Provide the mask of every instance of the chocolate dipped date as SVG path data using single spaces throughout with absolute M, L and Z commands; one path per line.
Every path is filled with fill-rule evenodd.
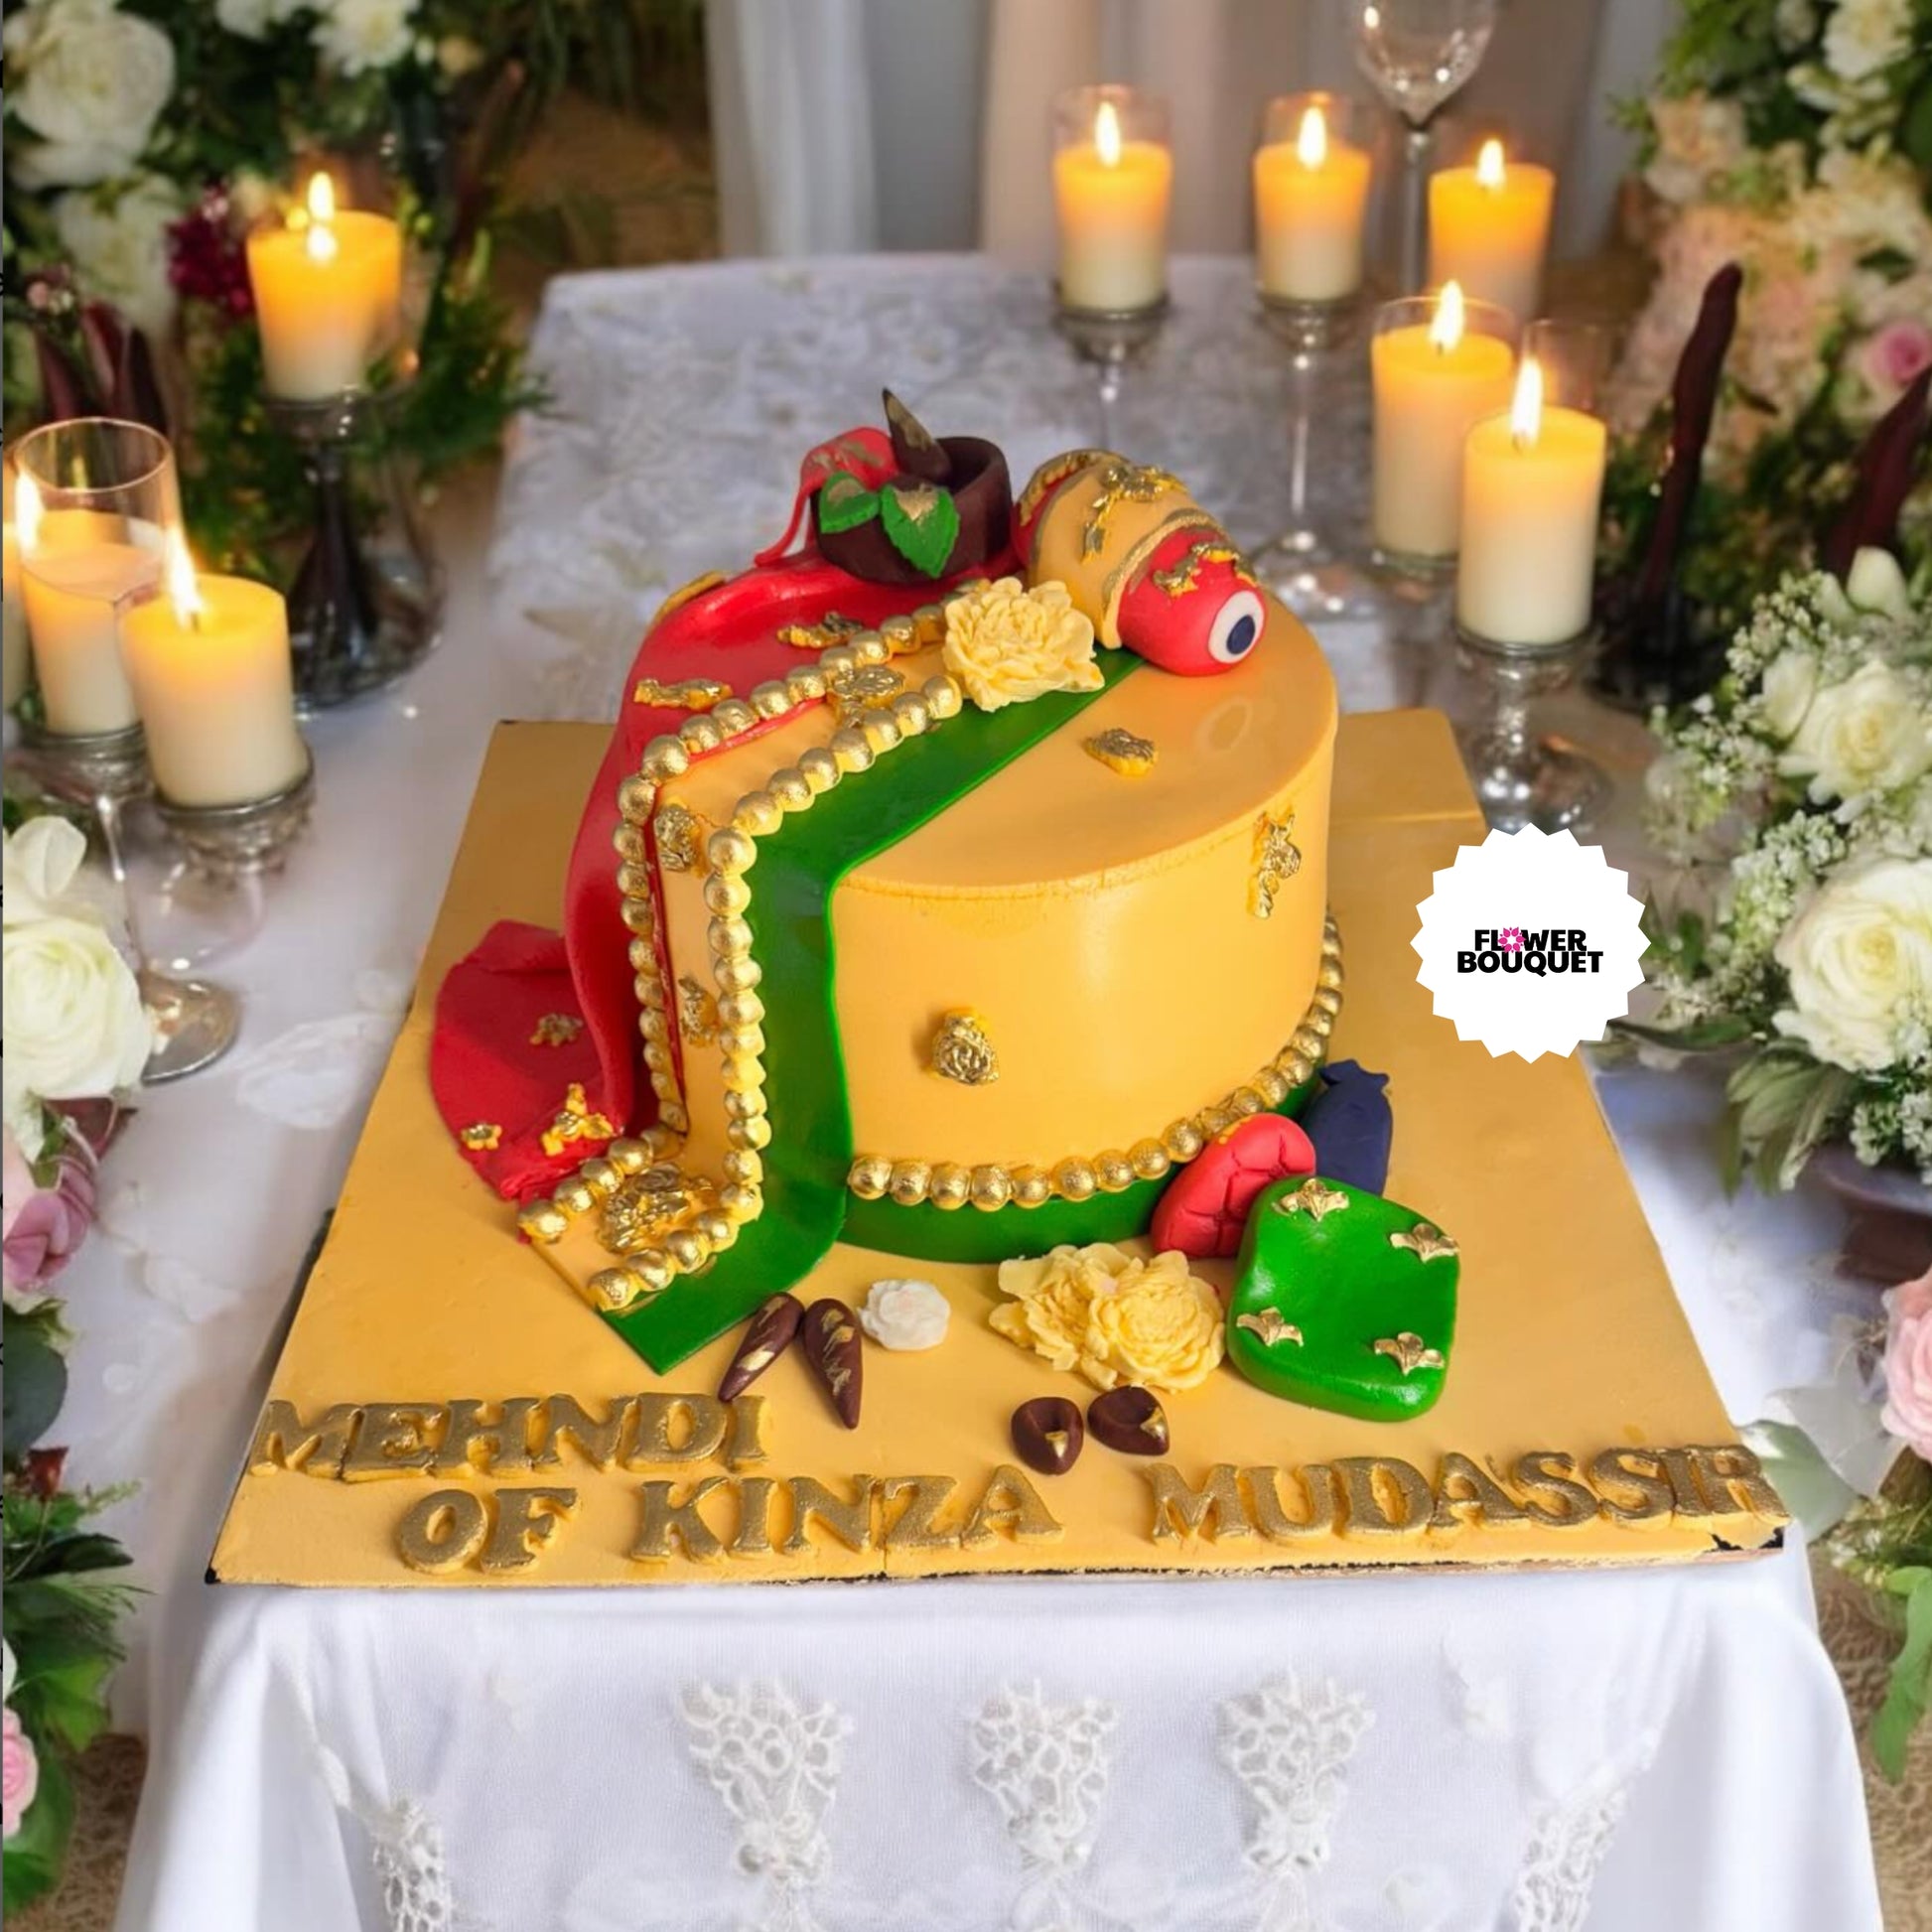
M 1167 1453 L 1170 1444 L 1168 1422 L 1159 1400 L 1146 1388 L 1128 1385 L 1098 1395 L 1089 1406 L 1086 1422 L 1095 1439 L 1109 1449 L 1128 1454 L 1155 1455 Z
M 1010 1421 L 1011 1440 L 1018 1455 L 1030 1467 L 1044 1475 L 1064 1474 L 1076 1461 L 1084 1442 L 1085 1430 L 1078 1404 L 1064 1397 L 1037 1397 L 1024 1402 L 1014 1411 Z
M 847 1305 L 833 1297 L 818 1301 L 805 1311 L 800 1331 L 806 1358 L 830 1395 L 836 1413 L 849 1430 L 858 1427 L 862 1395 L 862 1362 L 860 1329 L 855 1315 Z
M 805 1311 L 800 1304 L 788 1294 L 780 1293 L 767 1298 L 753 1313 L 717 1390 L 720 1401 L 732 1401 L 761 1375 L 791 1343 L 797 1333 Z

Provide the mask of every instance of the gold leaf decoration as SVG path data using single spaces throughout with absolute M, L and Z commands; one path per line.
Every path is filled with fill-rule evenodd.
M 1255 917 L 1265 919 L 1271 916 L 1280 888 L 1300 871 L 1304 857 L 1292 839 L 1297 816 L 1291 809 L 1278 817 L 1264 811 L 1257 820 L 1254 837 L 1254 867 L 1250 896 L 1250 908 Z
M 567 1089 L 564 1104 L 541 1139 L 542 1150 L 547 1156 L 556 1157 L 572 1144 L 587 1140 L 608 1140 L 616 1137 L 618 1129 L 605 1115 L 590 1108 L 585 1087 L 580 1083 L 571 1083 Z
M 659 807 L 652 821 L 659 864 L 667 871 L 684 872 L 694 869 L 698 862 L 700 822 L 696 814 L 682 804 L 670 803 Z
M 1350 1203 L 1349 1196 L 1341 1190 L 1324 1187 L 1319 1178 L 1311 1176 L 1292 1192 L 1277 1199 L 1274 1210 L 1283 1214 L 1306 1213 L 1318 1222 L 1329 1213 L 1346 1209 Z
M 1419 1367 L 1442 1368 L 1446 1366 L 1445 1358 L 1439 1349 L 1425 1344 L 1422 1337 L 1411 1331 L 1402 1331 L 1395 1336 L 1377 1339 L 1373 1344 L 1374 1352 L 1391 1358 L 1396 1361 L 1405 1378 Z
M 903 673 L 884 665 L 861 665 L 827 675 L 827 690 L 833 701 L 838 722 L 843 725 L 859 722 L 867 712 L 890 708 L 893 700 L 907 687 Z
M 633 689 L 633 701 L 648 706 L 681 709 L 694 712 L 707 712 L 734 695 L 731 685 L 715 680 L 696 678 L 667 683 L 646 677 L 639 680 Z
M 1084 741 L 1083 748 L 1088 755 L 1111 770 L 1125 776 L 1141 776 L 1151 770 L 1158 758 L 1158 750 L 1153 742 L 1115 726 Z
M 635 1254 L 653 1245 L 663 1234 L 684 1225 L 711 1205 L 716 1194 L 709 1182 L 690 1176 L 674 1166 L 661 1163 L 625 1179 L 605 1203 L 599 1237 L 614 1254 Z
M 930 1068 L 938 1076 L 970 1086 L 989 1084 L 999 1079 L 998 1054 L 982 1019 L 968 1010 L 947 1012 L 935 1033 L 930 1049 Z
M 717 1011 L 715 998 L 699 980 L 686 972 L 677 980 L 679 1024 L 683 1038 L 694 1044 L 709 1044 L 715 1039 L 717 1029 Z
M 1266 1346 L 1274 1346 L 1286 1340 L 1302 1346 L 1305 1337 L 1299 1327 L 1286 1321 L 1278 1310 L 1268 1308 L 1257 1311 L 1244 1312 L 1236 1317 L 1236 1327 L 1255 1333 Z
M 815 623 L 788 623 L 778 628 L 777 635 L 779 642 L 795 648 L 819 651 L 846 640 L 868 627 L 862 623 L 835 612 L 828 612 Z
M 493 1151 L 500 1145 L 502 1130 L 500 1124 L 484 1122 L 467 1126 L 461 1131 L 460 1138 L 462 1145 L 468 1150 L 474 1152 Z
M 1418 1221 L 1410 1230 L 1393 1232 L 1388 1237 L 1390 1246 L 1415 1253 L 1423 1263 L 1456 1256 L 1459 1252 L 1456 1242 L 1429 1221 Z
M 583 1032 L 585 1022 L 577 1016 L 560 1013 L 549 1013 L 539 1017 L 530 1037 L 530 1044 L 534 1046 L 561 1046 L 573 1042 Z
M 1152 583 L 1169 598 L 1179 598 L 1198 588 L 1200 570 L 1206 564 L 1219 562 L 1230 563 L 1237 567 L 1237 574 L 1243 581 L 1252 582 L 1241 553 L 1224 538 L 1205 538 L 1195 542 L 1171 568 L 1155 571 L 1152 576 Z
M 1096 480 L 1096 492 L 1089 503 L 1081 537 L 1082 556 L 1099 556 L 1105 548 L 1108 526 L 1119 505 L 1128 502 L 1150 502 L 1165 494 L 1184 491 L 1180 479 L 1168 472 L 1151 466 L 1138 466 L 1118 458 L 1102 468 Z

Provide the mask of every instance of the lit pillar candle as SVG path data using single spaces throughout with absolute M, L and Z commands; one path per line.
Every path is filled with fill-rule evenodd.
M 159 575 L 161 558 L 153 547 L 134 540 L 126 518 L 84 509 L 44 510 L 36 485 L 23 476 L 16 494 L 17 530 L 21 560 L 21 599 L 47 729 L 59 735 L 78 736 L 123 731 L 138 722 L 135 701 L 121 664 L 117 631 L 117 605 L 154 585 Z
M 1604 423 L 1576 409 L 1543 406 L 1541 369 L 1533 357 L 1524 358 L 1511 411 L 1476 423 L 1466 439 L 1463 473 L 1462 535 L 1456 594 L 1456 620 L 1464 629 L 1502 644 L 1540 645 L 1564 642 L 1584 632 L 1590 619 L 1598 519 L 1606 454 Z
M 363 386 L 369 364 L 394 344 L 398 329 L 402 266 L 401 234 L 396 221 L 370 212 L 337 209 L 330 176 L 319 172 L 310 183 L 306 204 L 285 226 L 260 228 L 247 238 L 247 262 L 261 336 L 267 385 L 270 394 L 292 400 L 323 400 Z
M 11 711 L 24 693 L 28 679 L 29 657 L 24 607 L 21 596 L 21 578 L 18 543 L 12 524 L 4 526 L 4 601 L 0 608 L 4 653 L 0 660 L 0 707 Z
M 1363 219 L 1370 177 L 1369 153 L 1334 136 L 1320 104 L 1307 105 L 1294 140 L 1269 141 L 1256 150 L 1253 166 L 1257 231 L 1257 278 L 1263 294 L 1289 301 L 1329 302 L 1353 295 L 1362 281 Z
M 122 623 L 122 649 L 146 733 L 149 757 L 159 794 L 173 805 L 207 806 L 243 803 L 271 796 L 297 781 L 307 764 L 308 753 L 296 727 L 286 607 L 283 597 L 267 586 L 234 577 L 197 576 L 179 531 L 171 535 L 166 592 L 126 612 Z
M 1124 138 L 1116 103 L 1103 99 L 1096 109 L 1092 139 L 1063 146 L 1055 153 L 1053 171 L 1059 237 L 1059 300 L 1068 308 L 1104 311 L 1140 310 L 1157 305 L 1167 294 L 1167 229 L 1173 178 L 1172 153 L 1162 142 Z
M 1501 142 L 1485 141 L 1475 166 L 1442 170 L 1431 177 L 1429 191 L 1430 278 L 1435 285 L 1455 279 L 1469 298 L 1492 302 L 1525 323 L 1539 313 L 1555 187 L 1553 171 L 1522 162 L 1506 163 Z
M 1399 311 L 1435 312 L 1431 320 L 1378 331 L 1371 343 L 1373 406 L 1373 531 L 1377 547 L 1395 558 L 1441 559 L 1454 555 L 1458 541 L 1463 444 L 1472 424 L 1509 404 L 1512 362 L 1510 345 L 1499 338 L 1468 329 L 1459 288 L 1451 281 L 1440 296 L 1391 305 Z

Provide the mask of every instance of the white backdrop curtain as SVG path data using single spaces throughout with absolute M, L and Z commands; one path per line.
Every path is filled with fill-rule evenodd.
M 1176 166 L 1173 246 L 1184 252 L 1235 252 L 1249 245 L 1248 164 L 1262 103 L 1273 93 L 1314 85 L 1367 95 L 1353 65 L 1347 0 L 708 0 L 711 92 L 725 252 L 773 255 L 984 247 L 1007 258 L 1045 265 L 1052 231 L 1046 184 L 1050 101 L 1059 89 L 1097 79 L 1129 80 L 1165 91 L 1173 101 Z M 1558 253 L 1587 253 L 1602 238 L 1629 152 L 1627 136 L 1610 124 L 1609 101 L 1641 90 L 1675 11 L 1674 0 L 1507 0 L 1485 66 L 1453 108 L 1460 127 L 1507 130 L 1516 151 L 1559 168 Z

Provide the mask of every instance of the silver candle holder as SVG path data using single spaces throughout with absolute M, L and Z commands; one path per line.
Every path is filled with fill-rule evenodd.
M 154 1025 L 154 1045 L 142 1076 L 144 1085 L 164 1084 L 200 1070 L 221 1058 L 239 1033 L 241 1001 L 232 990 L 209 981 L 167 973 L 148 963 L 140 934 L 134 896 L 129 888 L 122 833 L 124 809 L 153 790 L 144 733 L 139 724 L 109 733 L 66 734 L 52 732 L 34 720 L 22 720 L 22 761 L 51 795 L 91 810 L 98 826 L 110 873 L 123 895 L 129 942 L 136 958 L 136 984 Z
M 1557 739 L 1533 735 L 1528 718 L 1532 702 L 1568 687 L 1594 648 L 1600 631 L 1594 623 L 1571 638 L 1549 645 L 1509 645 L 1480 635 L 1455 622 L 1451 626 L 1457 663 L 1474 688 L 1475 700 L 1468 722 L 1459 733 L 1470 780 L 1489 826 L 1511 832 L 1533 825 L 1546 832 L 1587 827 L 1604 807 L 1611 789 L 1607 773 L 1577 749 Z
M 290 849 L 309 827 L 315 796 L 314 759 L 310 755 L 298 779 L 266 798 L 226 804 L 192 806 L 174 803 L 158 792 L 153 803 L 156 813 L 184 854 L 188 865 L 202 877 L 226 888 L 283 870 Z

